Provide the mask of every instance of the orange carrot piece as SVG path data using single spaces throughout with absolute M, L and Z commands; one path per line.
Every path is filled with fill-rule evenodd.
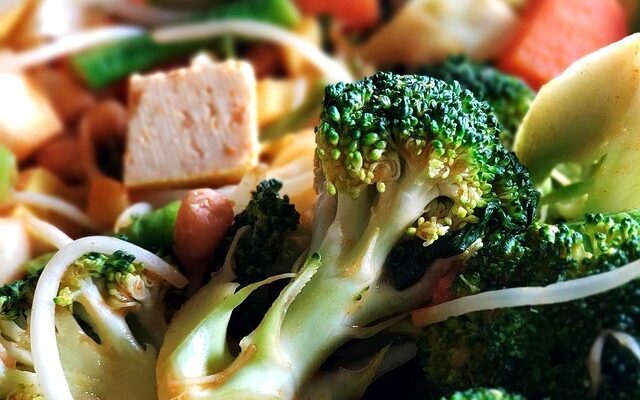
M 112 227 L 116 219 L 125 208 L 129 206 L 129 202 L 127 190 L 121 182 L 105 176 L 97 175 L 92 178 L 90 183 L 87 204 L 87 212 L 91 218 L 97 222 L 102 227 L 106 229 Z
M 532 87 L 537 88 L 563 72 L 567 67 L 580 58 L 627 35 L 627 21 L 623 8 L 617 0 L 533 0 L 524 14 L 521 24 L 512 41 L 498 60 L 498 65 L 502 70 L 520 77 L 529 83 Z
M 354 29 L 364 29 L 375 25 L 379 20 L 381 15 L 379 0 L 339 0 L 335 1 L 325 0 L 296 0 L 297 5 L 304 14 L 315 15 L 329 15 L 334 17 L 343 23 L 347 28 Z

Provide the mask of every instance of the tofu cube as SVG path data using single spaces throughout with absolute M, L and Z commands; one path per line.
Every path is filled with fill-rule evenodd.
M 238 181 L 246 171 L 256 165 L 259 152 L 256 101 L 256 82 L 252 67 L 247 62 L 231 61 L 216 63 L 200 57 L 190 67 L 142 76 L 132 76 L 129 85 L 129 121 L 124 168 L 124 183 L 131 188 L 184 187 L 204 184 L 221 185 Z
M 45 94 L 30 80 L 23 73 L 0 72 L 0 143 L 13 151 L 19 160 L 23 160 L 32 154 L 41 144 L 62 131 L 62 124 Z

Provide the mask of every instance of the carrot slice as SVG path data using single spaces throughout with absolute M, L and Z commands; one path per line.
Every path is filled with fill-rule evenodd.
M 533 0 L 525 11 L 522 22 L 512 41 L 498 60 L 498 66 L 504 71 L 521 77 L 533 87 L 538 88 L 561 73 L 576 60 L 627 35 L 627 23 L 624 9 L 617 0 Z
M 296 0 L 296 3 L 302 12 L 309 15 L 329 15 L 334 17 L 343 23 L 347 28 L 354 29 L 364 29 L 376 24 L 380 18 L 380 9 L 379 0 L 340 0 L 336 1 L 326 0 Z

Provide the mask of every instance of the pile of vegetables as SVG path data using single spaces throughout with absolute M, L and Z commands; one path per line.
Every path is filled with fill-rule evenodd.
M 20 188 L 15 154 L 0 145 L 0 205 L 12 211 L 46 252 L 18 267 L 23 277 L 0 286 L 0 399 L 80 400 L 85 399 L 365 399 L 392 398 L 457 400 L 640 399 L 640 298 L 640 199 L 638 122 L 640 33 L 627 36 L 627 14 L 617 0 L 540 0 L 523 5 L 496 0 L 453 3 L 436 0 L 412 0 L 394 7 L 371 0 L 345 2 L 270 0 L 177 4 L 168 0 L 161 6 L 186 7 L 180 25 L 152 30 L 122 28 L 118 40 L 67 55 L 67 67 L 88 86 L 109 91 L 120 79 L 204 49 L 233 58 L 240 38 L 261 37 L 300 49 L 318 77 L 301 103 L 261 126 L 265 160 L 279 157 L 268 152 L 283 136 L 315 119 L 313 165 L 287 181 L 272 176 L 285 175 L 293 163 L 249 172 L 236 186 L 187 190 L 157 208 L 141 202 L 123 212 L 110 232 L 73 239 L 28 208 L 47 207 L 89 230 L 103 230 L 76 206 Z M 351 35 L 340 48 L 341 62 L 287 31 L 299 28 L 308 15 L 325 19 L 323 40 L 336 22 L 339 34 Z M 304 210 L 288 189 L 301 179 L 317 193 Z M 430 34 L 419 46 L 397 46 L 420 38 L 415 32 Z M 4 58 L 28 64 L 33 58 Z M 368 74 L 370 62 L 381 71 Z M 472 25 L 491 21 L 483 30 Z

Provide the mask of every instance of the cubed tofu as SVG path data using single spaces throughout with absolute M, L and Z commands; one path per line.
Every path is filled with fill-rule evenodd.
M 0 218 L 0 285 L 4 285 L 12 282 L 22 277 L 25 274 L 21 266 L 31 258 L 30 242 L 23 219 L 19 218 L 7 217 L 5 218 Z
M 215 63 L 200 57 L 190 67 L 142 76 L 132 76 L 129 85 L 129 122 L 124 163 L 124 183 L 131 188 L 166 187 L 184 187 L 203 184 L 220 185 L 238 181 L 246 171 L 257 164 L 258 148 L 256 97 L 256 83 L 252 67 L 247 62 L 231 61 Z
M 22 73 L 10 73 L 0 72 L 0 144 L 4 145 L 11 149 L 19 160 L 23 160 L 34 152 L 39 146 L 62 130 L 62 125 L 47 96 Z

